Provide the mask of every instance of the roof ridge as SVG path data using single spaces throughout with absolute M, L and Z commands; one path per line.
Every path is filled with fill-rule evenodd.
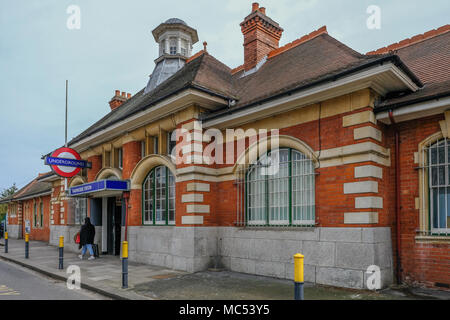
M 187 64 L 188 63 L 194 60 L 205 53 L 208 53 L 204 50 L 200 50 L 200 51 L 196 53 L 187 59 L 185 63 Z
M 387 46 L 365 53 L 368 55 L 377 54 L 381 54 L 400 49 L 435 37 L 446 33 L 450 31 L 450 24 L 448 24 L 435 29 L 433 29 L 422 34 L 415 35 L 415 36 L 408 38 Z
M 273 50 L 268 54 L 268 59 L 270 59 L 276 56 L 297 46 L 315 38 L 323 34 L 328 34 L 326 26 L 322 26 L 322 27 L 289 43 L 283 46 Z
M 30 186 L 34 185 L 37 181 L 37 177 L 36 177 L 23 187 L 17 191 L 17 192 L 13 194 L 13 198 L 16 198 L 22 195 L 32 187 Z

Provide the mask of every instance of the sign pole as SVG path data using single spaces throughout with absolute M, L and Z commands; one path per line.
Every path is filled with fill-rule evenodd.
M 67 147 L 67 137 L 68 129 L 67 131 L 68 125 L 67 127 L 68 113 L 68 80 L 66 80 L 66 90 L 65 107 L 65 147 Z
M 67 137 L 68 129 L 67 131 L 68 125 L 67 126 L 68 118 L 68 80 L 66 80 L 66 88 L 65 107 L 65 147 L 67 148 Z M 66 177 L 65 179 L 65 183 L 64 188 L 65 192 L 67 192 L 68 182 Z

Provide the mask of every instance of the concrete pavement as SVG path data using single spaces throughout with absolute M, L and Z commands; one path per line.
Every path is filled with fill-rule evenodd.
M 0 261 L 0 300 L 103 300 L 108 298 L 84 289 L 76 290 L 69 290 L 64 282 L 58 281 L 12 263 L 3 261 Z
M 226 271 L 215 272 L 209 271 L 194 273 L 189 273 L 160 267 L 129 262 L 129 289 L 121 289 L 121 261 L 119 257 L 103 255 L 98 259 L 91 261 L 78 259 L 78 254 L 71 252 L 64 252 L 64 267 L 71 265 L 79 265 L 81 272 L 81 287 L 115 299 L 131 299 L 135 300 L 154 299 L 182 299 L 191 300 L 195 299 L 204 300 L 214 299 L 223 300 L 273 300 L 293 300 L 293 281 Z M 362 300 L 373 299 L 377 300 L 418 299 L 450 299 L 450 293 L 434 290 L 411 288 L 386 289 L 381 292 L 372 292 L 364 290 L 333 288 L 305 283 L 305 299 Z M 30 259 L 24 259 L 24 240 L 9 239 L 9 254 L 4 254 L 4 248 L 0 246 L 0 258 L 13 262 L 39 272 L 56 279 L 66 281 L 68 275 L 65 270 L 58 270 L 58 248 L 43 242 L 35 241 L 30 241 Z
M 169 277 L 173 275 L 180 275 L 186 273 L 179 271 L 171 270 L 155 266 L 151 266 L 132 262 L 129 262 L 129 270 L 128 289 L 122 289 L 122 270 L 120 258 L 115 256 L 103 255 L 99 258 L 92 261 L 87 260 L 88 255 L 82 260 L 78 259 L 78 254 L 71 252 L 64 252 L 64 270 L 58 270 L 58 248 L 39 241 L 30 241 L 29 259 L 25 259 L 24 254 L 24 240 L 9 239 L 9 252 L 5 255 L 3 247 L 0 247 L 0 258 L 13 262 L 59 280 L 66 281 L 69 275 L 66 272 L 68 265 L 76 265 L 80 267 L 81 273 L 81 287 L 115 299 L 127 299 L 140 300 L 151 299 L 147 296 L 136 294 L 133 290 L 134 286 L 143 282 L 151 281 L 154 277 L 159 278 Z

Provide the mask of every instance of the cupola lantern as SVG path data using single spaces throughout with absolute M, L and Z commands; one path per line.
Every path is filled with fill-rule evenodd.
M 192 51 L 192 47 L 198 40 L 197 31 L 186 24 L 183 20 L 176 18 L 171 18 L 161 24 L 152 31 L 153 36 L 159 47 L 159 53 L 158 57 L 155 61 L 156 65 L 145 90 L 146 93 L 151 91 L 185 65 L 185 61 L 191 56 Z

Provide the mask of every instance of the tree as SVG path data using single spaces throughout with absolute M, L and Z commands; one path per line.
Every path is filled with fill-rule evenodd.
M 16 192 L 17 192 L 18 188 L 17 189 L 15 182 L 12 186 L 3 190 L 0 195 L 0 199 L 3 199 L 12 195 Z M 0 220 L 1 222 L 4 218 L 6 214 L 8 206 L 7 204 L 0 204 Z

